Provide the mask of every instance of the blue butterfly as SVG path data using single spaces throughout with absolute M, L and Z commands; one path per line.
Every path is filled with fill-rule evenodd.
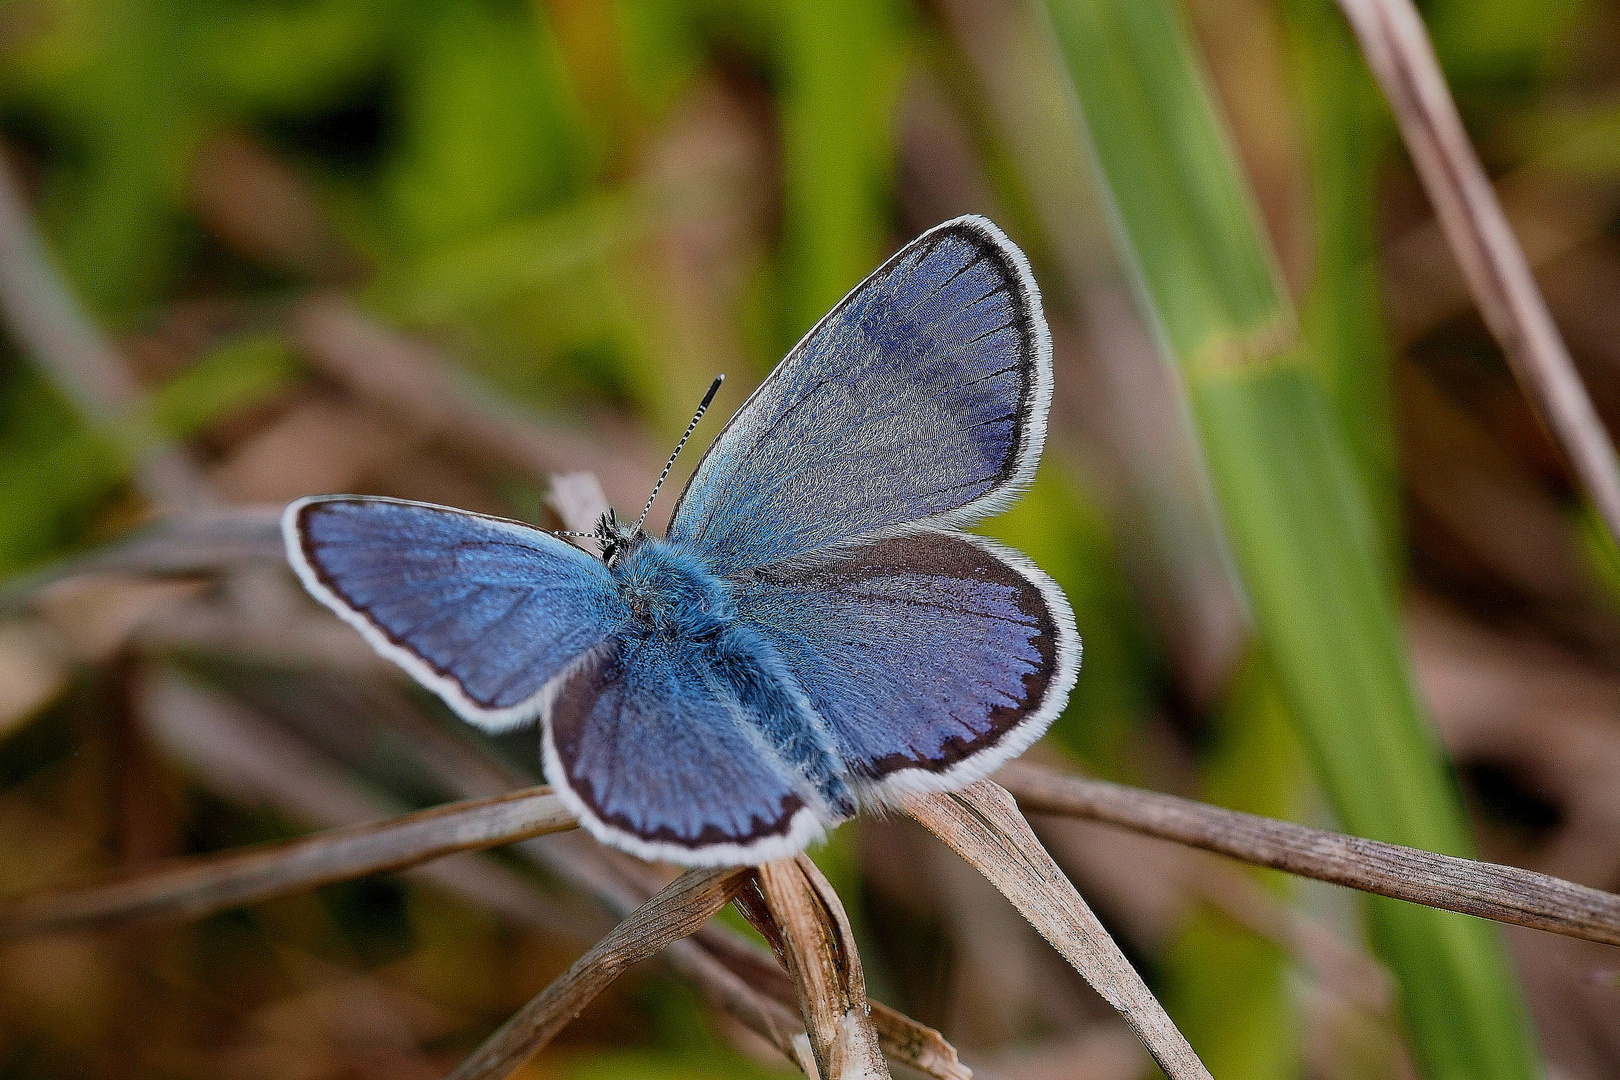
M 864 806 L 891 804 L 906 793 L 956 789 L 984 776 L 1037 740 L 1068 701 L 1081 655 L 1071 608 L 1059 587 L 1024 556 L 960 528 L 1005 508 L 1031 480 L 1043 445 L 1052 381 L 1050 336 L 1025 256 L 987 219 L 963 216 L 924 233 L 860 284 L 807 334 L 729 421 L 698 465 L 661 539 L 606 514 L 597 529 L 601 558 L 535 526 L 426 504 L 356 496 L 316 496 L 292 503 L 282 518 L 289 559 L 308 590 L 471 723 L 494 732 L 540 718 L 545 772 L 556 791 L 596 838 L 637 856 L 688 865 L 750 865 L 791 855 Z

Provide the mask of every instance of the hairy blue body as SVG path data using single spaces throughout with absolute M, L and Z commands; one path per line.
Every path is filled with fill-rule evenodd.
M 738 718 L 754 727 L 772 749 L 810 781 L 828 812 L 839 817 L 854 814 L 856 807 L 828 729 L 774 648 L 757 630 L 736 624 L 732 584 L 713 573 L 691 550 L 642 534 L 629 537 L 613 559 L 611 571 L 629 618 L 619 635 L 628 640 L 656 638 L 696 645 L 704 656 L 718 696 L 734 705 Z

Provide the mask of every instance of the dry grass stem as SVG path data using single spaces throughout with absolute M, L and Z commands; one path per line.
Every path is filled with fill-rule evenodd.
M 996 776 L 1028 811 L 1087 818 L 1236 858 L 1246 862 L 1424 905 L 1610 944 L 1620 944 L 1620 896 L 1524 869 L 1464 859 L 1297 825 L 1092 779 L 1068 776 L 1022 762 L 1005 767 Z
M 548 788 L 537 788 L 487 800 L 438 807 L 375 824 L 336 830 L 306 839 L 243 852 L 195 859 L 130 879 L 75 890 L 28 897 L 0 906 L 0 937 L 116 920 L 175 921 L 201 917 L 219 910 L 333 882 L 401 868 L 462 851 L 478 850 L 575 827 L 575 820 Z
M 1518 378 L 1541 417 L 1556 436 L 1611 533 L 1620 538 L 1620 468 L 1613 445 L 1579 377 L 1490 182 L 1466 134 L 1421 19 L 1410 0 L 1338 0 L 1398 121 L 1406 144 L 1483 317 L 1504 350 Z
M 703 927 L 697 939 L 674 941 L 662 954 L 674 972 L 692 983 L 707 1001 L 777 1048 L 788 1060 L 801 1063 L 794 1041 L 804 1042 L 794 989 L 777 964 L 744 939 L 716 923 Z M 581 831 L 524 841 L 515 846 L 518 853 L 597 902 L 622 920 L 662 887 L 654 870 L 645 864 L 604 848 Z M 454 790 L 466 797 L 485 797 L 523 783 L 516 771 L 474 743 L 454 737 L 408 713 L 400 715 L 413 744 L 425 750 L 420 760 Z M 950 1072 L 933 1072 L 943 1080 L 964 1080 Z
M 204 477 L 185 452 L 151 427 L 140 410 L 140 390 L 106 337 L 89 321 L 52 265 L 31 219 L 9 163 L 0 158 L 0 306 L 19 343 L 93 424 L 112 437 L 129 457 L 142 490 L 153 501 L 169 509 L 207 504 L 213 500 Z
M 721 926 L 710 924 L 702 929 L 699 940 L 676 940 L 663 953 L 674 972 L 690 981 L 706 1000 L 776 1047 L 788 1060 L 798 1062 L 793 1039 L 804 1039 L 794 991 L 776 963 L 745 940 Z M 623 920 L 663 886 L 655 871 L 643 863 L 604 848 L 583 832 L 570 832 L 519 842 L 514 850 Z M 486 798 L 524 784 L 521 775 L 474 742 L 457 738 L 407 710 L 395 718 L 419 753 L 419 760 L 448 786 L 466 798 Z M 952 1073 L 931 1073 L 943 1080 L 963 1080 Z
M 915 1020 L 902 1012 L 876 1001 L 869 1001 L 871 1020 L 877 1034 L 881 1050 L 887 1059 L 940 1080 L 972 1080 L 972 1070 L 962 1064 L 955 1048 L 939 1031 Z
M 799 1015 L 799 999 L 794 983 L 775 958 L 725 926 L 711 922 L 689 940 L 667 950 L 672 967 L 695 983 L 701 992 L 802 1066 L 814 1064 Z M 882 1054 L 889 1060 L 940 1080 L 971 1080 L 972 1071 L 961 1063 L 955 1049 L 939 1032 L 882 1003 L 867 1000 Z M 735 903 L 781 955 L 783 946 L 780 933 L 758 890 L 744 889 Z M 730 982 L 738 982 L 750 993 L 740 1003 L 749 1015 L 739 1013 L 723 997 Z M 698 954 L 690 970 L 676 951 L 689 948 Z M 725 976 L 708 986 L 710 966 Z M 807 1057 L 797 1051 L 794 1040 L 798 1039 Z
M 885 1080 L 889 1075 L 870 1016 L 862 968 L 846 916 L 835 892 L 810 860 L 802 855 L 760 866 L 757 877 L 759 897 L 769 918 L 760 918 L 759 905 L 746 902 L 742 906 L 776 948 L 795 986 L 815 1063 L 823 1080 Z
M 907 812 L 978 869 L 1123 1017 L 1170 1080 L 1210 1080 L 1210 1074 L 1110 935 L 1031 831 L 1010 794 L 991 781 L 982 780 L 960 791 L 916 796 L 906 804 Z
M 868 999 L 870 1014 L 885 1058 L 941 1080 L 971 1080 L 972 1071 L 962 1064 L 954 1047 L 939 1032 L 882 1003 Z M 709 924 L 693 938 L 691 944 L 698 947 L 748 985 L 785 1006 L 797 1009 L 798 999 L 792 980 L 775 959 L 721 924 Z M 757 892 L 746 890 L 738 896 L 737 905 L 780 951 L 780 937 Z M 793 1025 L 799 1035 L 804 1034 L 795 1011 Z
M 609 501 L 596 474 L 591 472 L 570 472 L 548 474 L 549 490 L 542 501 L 564 522 L 594 521 L 600 512 L 593 516 L 591 510 L 609 505 Z M 586 541 L 594 546 L 591 550 L 600 548 L 595 541 Z M 575 531 L 586 532 L 590 530 L 580 529 Z
M 270 806 L 315 830 L 367 826 L 404 813 L 398 802 L 358 781 L 353 772 L 287 728 L 232 698 L 200 687 L 180 675 L 160 671 L 138 680 L 137 709 L 158 753 L 192 773 L 223 800 L 251 807 Z M 525 926 L 569 940 L 595 941 L 604 927 L 584 924 L 577 915 L 560 909 L 531 879 L 478 853 L 467 852 L 429 861 L 403 871 L 401 876 L 430 885 Z M 485 791 L 462 792 L 463 799 L 491 799 L 529 786 L 515 782 Z M 406 732 L 420 752 L 432 753 L 436 746 L 413 729 Z M 436 730 L 425 718 L 419 725 L 424 732 Z M 539 841 L 520 841 L 518 847 Z
M 279 528 L 280 506 L 246 506 L 193 511 L 163 518 L 109 544 L 9 580 L 0 589 L 0 619 L 22 610 L 39 590 L 57 582 L 85 574 L 104 573 L 173 576 L 219 573 L 250 563 L 281 562 L 286 556 Z
M 674 941 L 688 936 L 728 903 L 754 872 L 749 868 L 722 868 L 688 871 L 640 907 L 509 1020 L 451 1074 L 450 1080 L 495 1080 L 509 1076 L 561 1030 L 628 967 L 650 957 Z
M 799 1055 L 806 1035 L 789 984 L 788 999 L 794 1006 L 782 1003 L 778 997 L 741 974 L 694 938 L 673 943 L 665 950 L 664 957 L 673 971 L 692 985 L 712 1007 L 719 1009 L 768 1042 L 788 1060 L 805 1069 L 806 1061 Z M 813 1067 L 813 1056 L 807 1063 Z M 703 930 L 715 929 L 712 924 Z

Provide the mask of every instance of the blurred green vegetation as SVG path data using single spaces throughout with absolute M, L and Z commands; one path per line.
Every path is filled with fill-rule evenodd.
M 1209 0 L 937 0 L 8 0 L 0 9 L 0 133 L 60 269 L 93 318 L 116 338 L 146 393 L 145 414 L 191 452 L 230 500 L 277 502 L 329 481 L 533 518 L 537 478 L 456 457 L 430 435 L 400 444 L 394 421 L 334 372 L 296 320 L 310 296 L 346 296 L 376 326 L 417 336 L 482 395 L 629 461 L 676 435 L 712 374 L 728 371 L 723 412 L 894 245 L 947 215 L 989 211 L 1031 252 L 1058 331 L 1058 393 L 1049 455 L 1030 494 L 985 529 L 1028 553 L 1067 589 L 1086 645 L 1080 685 L 1052 740 L 1058 751 L 1098 772 L 1280 817 L 1323 816 L 1362 834 L 1449 851 L 1475 851 L 1463 802 L 1414 683 L 1401 625 L 1401 592 L 1438 562 L 1408 523 L 1396 375 L 1404 350 L 1467 355 L 1483 374 L 1457 394 L 1510 383 L 1472 328 L 1439 322 L 1404 340 L 1385 304 L 1385 242 L 1424 218 L 1391 124 L 1337 13 L 1325 0 L 1222 4 Z M 421 887 L 330 889 L 175 934 L 158 960 L 77 959 L 59 984 L 128 1002 L 154 982 L 176 1015 L 129 1055 L 129 1075 L 214 1075 L 209 1017 L 265 1017 L 264 1002 L 308 992 L 315 963 L 382 972 L 422 1000 L 428 1060 L 449 1063 L 525 998 L 570 948 L 454 906 Z M 1594 244 L 1612 232 L 1620 165 L 1620 11 L 1597 0 L 1436 0 L 1423 6 L 1463 110 L 1493 172 L 1598 189 Z M 1393 1075 L 1388 1048 L 1308 1072 L 1300 957 L 1205 903 L 1196 902 L 1165 935 L 1133 944 L 1220 1080 Z M 145 514 L 113 442 L 93 429 L 11 338 L 0 344 L 0 579 L 116 537 Z M 1519 1080 L 1541 1068 L 1506 951 L 1489 926 L 1381 900 L 1368 905 L 1368 934 L 1398 983 L 1403 1038 L 1432 1080 Z M 84 680 L 51 706 L 0 718 L 0 814 L 50 816 L 82 872 L 113 860 L 118 763 L 95 719 L 117 702 Z M 1144 321 L 1183 397 L 1157 403 L 1163 440 L 1195 446 L 1203 471 L 1182 479 L 1226 531 L 1216 548 L 1090 410 L 1101 339 L 1087 292 L 1111 273 L 1129 276 Z M 652 974 L 597 1008 L 531 1075 L 611 1078 L 777 1075 L 740 1055 L 684 990 Z M 898 874 L 864 832 L 845 830 L 823 855 L 862 932 L 874 987 L 949 1030 L 995 986 L 939 989 L 970 948 L 922 961 L 882 939 L 904 914 L 924 942 L 948 936 L 949 917 L 893 901 Z M 0 991 L 0 1077 L 66 1075 L 116 1060 L 114 1010 L 14 1008 Z M 1208 645 L 1218 678 L 1194 675 L 1154 594 L 1191 591 L 1164 553 L 1198 546 L 1203 564 L 1235 569 L 1233 619 L 1252 621 L 1256 641 Z M 1612 606 L 1620 559 L 1524 416 L 1488 402 L 1478 412 L 1542 485 Z M 193 776 L 170 780 L 170 854 L 233 845 L 296 829 L 273 810 L 242 810 Z M 1066 1020 L 1031 1009 L 985 1036 L 984 1054 L 1057 1036 Z M 1315 901 L 1266 875 L 1256 885 L 1288 911 Z M 26 843 L 0 824 L 0 862 L 26 858 Z M 1321 916 L 1358 946 L 1355 923 Z

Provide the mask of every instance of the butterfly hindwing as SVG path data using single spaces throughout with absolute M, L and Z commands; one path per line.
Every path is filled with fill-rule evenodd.
M 309 591 L 362 632 L 375 648 L 439 694 L 464 718 L 488 730 L 500 730 L 533 718 L 540 711 L 545 685 L 582 653 L 602 642 L 624 619 L 623 606 L 609 573 L 599 560 L 553 536 L 523 524 L 425 504 L 356 496 L 331 496 L 302 499 L 288 506 L 282 524 L 291 562 Z
M 870 798 L 906 791 L 953 789 L 985 775 L 1037 739 L 1061 709 L 1078 674 L 1079 644 L 1071 609 L 1057 586 L 1023 557 L 976 536 L 925 531 L 852 547 L 816 564 L 771 568 L 738 585 L 737 619 L 769 640 L 829 729 L 853 783 Z
M 597 838 L 639 856 L 691 865 L 736 865 L 757 863 L 794 854 L 822 830 L 806 783 L 768 743 L 714 670 L 707 649 L 674 638 L 653 637 L 610 640 L 578 661 L 554 686 L 547 712 L 544 749 L 547 777 Z
M 1023 255 L 992 223 L 972 216 L 945 223 L 918 238 L 862 283 L 803 339 L 732 418 L 701 461 L 673 514 L 669 539 L 689 545 L 721 573 L 745 570 L 921 522 L 953 526 L 976 520 L 1004 506 L 1030 478 L 1040 452 L 1051 387 L 1050 342 L 1036 287 Z

